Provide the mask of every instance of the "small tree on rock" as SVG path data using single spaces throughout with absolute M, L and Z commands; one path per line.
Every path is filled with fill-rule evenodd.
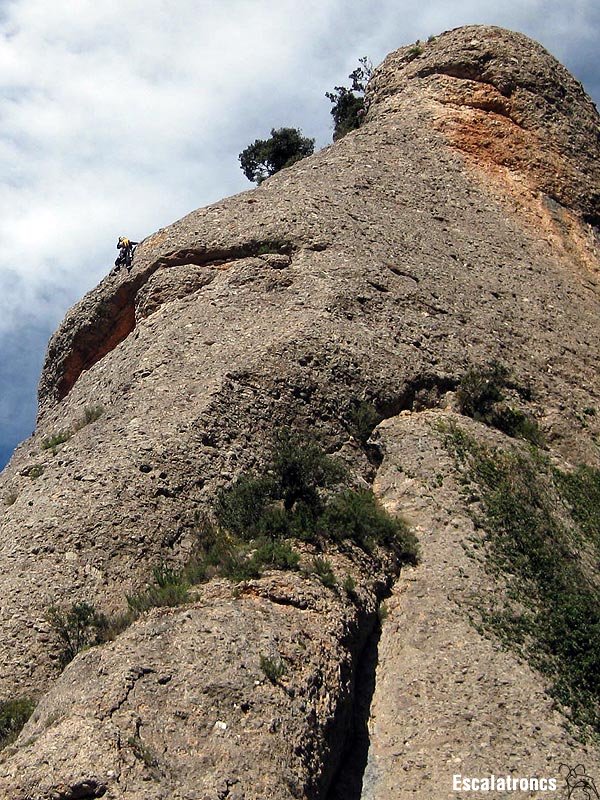
M 351 88 L 336 85 L 333 92 L 327 92 L 326 97 L 334 104 L 331 113 L 334 120 L 334 130 L 333 137 L 334 141 L 342 137 L 352 130 L 358 128 L 364 111 L 364 94 L 366 90 L 366 86 L 372 74 L 373 66 L 366 56 L 359 59 L 359 66 L 349 76 L 352 82 Z
M 270 138 L 266 140 L 257 140 L 246 148 L 239 156 L 242 170 L 248 179 L 258 184 L 271 175 L 313 153 L 315 140 L 302 136 L 302 132 L 298 129 L 292 128 L 281 128 L 279 129 L 272 129 Z
M 86 602 L 77 602 L 72 604 L 71 609 L 61 609 L 55 606 L 49 608 L 46 616 L 62 646 L 60 657 L 61 666 L 65 667 L 81 651 L 86 647 L 96 643 L 96 639 L 99 628 L 106 624 L 106 618 L 98 614 L 94 606 Z

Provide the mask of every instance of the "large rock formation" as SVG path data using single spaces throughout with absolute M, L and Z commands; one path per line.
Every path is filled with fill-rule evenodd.
M 39 707 L 0 765 L 0 795 L 16 800 L 88 798 L 291 798 L 358 797 L 357 777 L 343 753 L 379 602 L 396 575 L 395 563 L 359 553 L 328 552 L 338 572 L 356 575 L 356 597 L 292 574 L 271 574 L 236 591 L 219 580 L 200 588 L 195 602 L 182 609 L 150 612 L 110 644 L 82 653 L 58 678 L 57 647 L 45 613 L 50 605 L 86 599 L 109 613 L 124 608 L 126 593 L 141 585 L 159 558 L 182 564 L 191 547 L 197 512 L 210 508 L 215 492 L 245 468 L 260 467 L 273 430 L 284 425 L 309 430 L 350 466 L 356 482 L 372 484 L 390 508 L 405 512 L 422 539 L 422 564 L 399 577 L 382 634 L 364 798 L 450 797 L 452 773 L 557 774 L 560 761 L 600 769 L 598 751 L 564 732 L 565 717 L 549 700 L 541 676 L 471 624 L 465 606 L 474 591 L 495 591 L 483 566 L 462 552 L 474 529 L 452 460 L 441 445 L 440 420 L 455 419 L 452 395 L 467 367 L 497 359 L 509 367 L 556 460 L 599 464 L 598 427 L 600 402 L 597 370 L 599 293 L 600 131 L 597 113 L 579 83 L 540 46 L 523 36 L 493 27 L 468 27 L 445 33 L 424 45 L 398 49 L 376 71 L 368 91 L 368 112 L 360 129 L 250 191 L 199 210 L 150 236 L 139 246 L 132 271 L 113 272 L 71 310 L 50 343 L 41 381 L 38 429 L 17 451 L 1 477 L 0 693 L 42 696 Z M 352 409 L 366 399 L 386 418 L 367 447 L 352 435 Z M 258 665 L 264 654 L 285 658 L 291 668 L 277 687 L 265 680 Z M 68 429 L 74 434 L 55 450 L 41 448 L 45 438 Z M 476 438 L 507 440 L 478 423 L 469 423 Z M 104 414 L 83 426 L 86 411 L 101 404 Z

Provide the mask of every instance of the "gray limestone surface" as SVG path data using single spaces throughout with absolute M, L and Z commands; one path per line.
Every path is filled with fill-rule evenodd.
M 600 390 L 598 375 L 600 139 L 598 115 L 579 83 L 537 43 L 501 28 L 473 26 L 450 31 L 419 47 L 400 48 L 377 69 L 367 93 L 368 111 L 361 128 L 249 191 L 198 210 L 148 237 L 138 246 L 132 270 L 112 272 L 69 312 L 50 343 L 40 384 L 38 426 L 0 476 L 0 698 L 24 694 L 42 698 L 39 709 L 0 765 L 0 788 L 10 800 L 71 800 L 90 797 L 183 798 L 323 797 L 342 760 L 350 698 L 348 689 L 379 598 L 396 574 L 394 565 L 368 566 L 356 554 L 343 569 L 356 569 L 364 610 L 292 576 L 280 577 L 291 600 L 281 605 L 267 591 L 273 576 L 259 581 L 255 600 L 216 584 L 188 609 L 150 614 L 104 648 L 84 653 L 58 678 L 57 643 L 47 619 L 48 606 L 86 600 L 109 613 L 124 609 L 126 594 L 144 585 L 158 560 L 181 565 L 193 544 L 197 515 L 210 510 L 217 490 L 248 468 L 261 470 L 274 430 L 289 426 L 311 431 L 326 450 L 346 462 L 357 485 L 371 485 L 398 510 L 414 507 L 424 555 L 422 566 L 399 580 L 383 635 L 372 724 L 372 752 L 365 777 L 365 797 L 446 797 L 447 771 L 458 757 L 475 768 L 486 764 L 543 763 L 543 751 L 577 760 L 581 747 L 561 734 L 559 712 L 548 707 L 541 678 L 479 637 L 452 602 L 440 610 L 438 593 L 458 591 L 455 541 L 467 535 L 469 523 L 455 498 L 456 526 L 440 519 L 418 480 L 409 493 L 389 480 L 395 464 L 436 450 L 425 423 L 405 421 L 403 414 L 452 405 L 452 393 L 468 367 L 497 359 L 511 369 L 515 382 L 530 389 L 525 407 L 538 421 L 552 453 L 572 463 L 600 464 L 599 430 Z M 523 704 L 523 724 L 512 715 L 493 738 L 488 718 L 464 720 L 451 692 L 459 670 L 467 670 L 461 704 L 504 692 L 508 709 Z M 279 641 L 299 670 L 288 688 L 252 684 L 261 647 L 275 648 Z M 380 439 L 367 448 L 352 435 L 352 410 L 365 399 L 385 418 Z M 43 446 L 45 438 L 67 430 L 73 435 L 54 450 Z M 239 709 L 253 690 L 258 699 L 255 719 Z M 478 654 L 479 674 L 465 662 L 463 641 Z M 391 437 L 388 453 L 372 456 L 384 434 Z M 127 701 L 109 714 L 112 690 Z M 82 423 L 98 405 L 104 412 L 88 425 Z M 294 648 L 308 640 L 305 664 Z M 294 598 L 305 593 L 312 599 L 296 608 Z M 197 759 L 208 766 L 200 785 Z M 539 747 L 529 729 L 540 724 Z M 335 673 L 348 664 L 345 684 Z M 400 741 L 405 722 L 411 743 Z M 318 691 L 306 688 L 320 674 Z M 375 587 L 370 572 L 383 572 Z M 509 672 L 516 686 L 501 683 Z

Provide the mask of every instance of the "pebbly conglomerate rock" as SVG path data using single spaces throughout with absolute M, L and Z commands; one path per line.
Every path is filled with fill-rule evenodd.
M 541 47 L 525 37 L 498 28 L 475 26 L 448 32 L 419 47 L 400 48 L 377 69 L 368 91 L 368 112 L 361 128 L 251 190 L 192 213 L 141 242 L 132 271 L 113 272 L 71 310 L 52 339 L 41 379 L 38 429 L 18 450 L 0 478 L 0 538 L 1 695 L 48 693 L 0 767 L 0 795 L 16 800 L 86 798 L 323 797 L 343 757 L 357 660 L 384 588 L 395 577 L 393 566 L 355 565 L 364 609 L 293 576 L 281 576 L 287 599 L 282 605 L 268 588 L 277 577 L 259 580 L 255 597 L 210 584 L 189 609 L 151 613 L 111 644 L 83 654 L 57 679 L 55 642 L 46 617 L 48 605 L 86 599 L 109 613 L 124 608 L 126 593 L 142 585 L 159 559 L 181 564 L 191 548 L 197 512 L 209 509 L 216 491 L 246 468 L 260 469 L 273 430 L 284 425 L 310 429 L 328 450 L 349 464 L 357 484 L 373 482 L 389 504 L 410 510 L 423 542 L 423 564 L 399 582 L 382 647 L 374 709 L 372 751 L 365 779 L 365 797 L 446 797 L 456 757 L 479 769 L 549 767 L 544 755 L 598 765 L 597 752 L 560 735 L 560 714 L 548 705 L 540 677 L 500 654 L 466 622 L 456 581 L 456 547 L 471 532 L 459 497 L 451 496 L 455 528 L 427 508 L 435 491 L 424 480 L 399 478 L 400 459 L 415 460 L 414 476 L 434 469 L 435 435 L 420 418 L 424 409 L 452 405 L 452 392 L 468 366 L 498 358 L 529 391 L 528 411 L 536 416 L 554 454 L 573 463 L 599 464 L 598 419 L 583 410 L 600 408 L 597 368 L 598 312 L 599 121 L 594 107 L 576 80 Z M 377 459 L 352 436 L 351 413 L 360 399 L 372 402 L 384 417 Z M 260 654 L 282 647 L 293 666 L 287 689 L 265 683 L 256 668 Z M 504 703 L 522 714 L 493 737 L 491 717 L 469 728 L 476 704 Z M 472 677 L 455 646 L 458 638 L 476 653 L 480 671 Z M 43 438 L 68 429 L 74 434 L 56 450 L 42 448 Z M 401 687 L 422 673 L 425 690 L 405 693 Z M 99 419 L 81 427 L 87 408 L 104 408 Z M 444 626 L 436 617 L 452 587 Z M 407 728 L 418 746 L 410 753 L 402 734 Z M 465 681 L 452 681 L 456 668 L 467 669 Z

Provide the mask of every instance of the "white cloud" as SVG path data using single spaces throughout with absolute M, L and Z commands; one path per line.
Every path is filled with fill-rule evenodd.
M 554 0 L 500 0 L 496 2 L 391 0 L 220 0 L 54 0 L 0 0 L 0 359 L 16 358 L 6 337 L 33 318 L 41 331 L 55 325 L 69 304 L 100 279 L 112 265 L 118 234 L 141 238 L 196 207 L 249 187 L 239 168 L 237 153 L 256 137 L 267 135 L 271 127 L 295 125 L 324 145 L 330 140 L 329 104 L 322 94 L 345 79 L 359 56 L 369 55 L 375 63 L 402 44 L 463 24 L 486 22 L 519 29 L 542 41 L 559 57 L 580 67 L 593 87 L 598 87 L 597 67 L 586 63 L 581 53 L 594 54 L 600 20 L 591 0 L 575 0 L 568 5 Z M 23 389 L 33 407 L 31 378 Z
M 75 14 L 71 1 L 59 0 L 49 7 L 43 0 L 16 1 L 8 7 L 0 53 L 0 168 L 7 179 L 0 193 L 1 270 L 16 267 L 27 283 L 22 285 L 23 299 L 31 302 L 58 262 L 77 294 L 106 270 L 116 237 L 126 229 L 137 237 L 226 192 L 246 188 L 233 151 L 223 165 L 222 139 L 242 124 L 248 105 L 254 103 L 261 117 L 261 94 L 274 95 L 274 86 L 288 73 L 298 71 L 305 43 L 329 25 L 336 4 L 312 2 L 303 5 L 302 25 L 298 25 L 296 2 L 239 1 L 230 3 L 148 0 L 103 1 L 79 0 Z M 11 329 L 19 317 L 18 298 L 5 292 L 0 297 L 0 332 Z

